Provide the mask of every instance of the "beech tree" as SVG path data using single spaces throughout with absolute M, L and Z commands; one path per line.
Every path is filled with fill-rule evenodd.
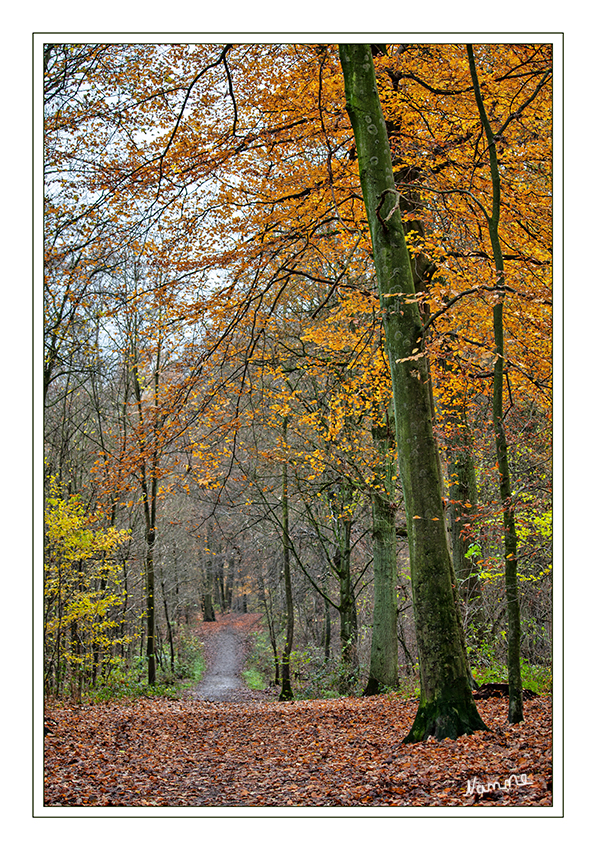
M 437 738 L 454 737 L 485 727 L 472 697 L 463 631 L 455 594 L 455 580 L 447 536 L 442 493 L 442 477 L 437 447 L 433 433 L 429 367 L 424 347 L 423 328 L 414 287 L 407 244 L 404 235 L 385 122 L 378 94 L 371 46 L 362 45 L 340 45 L 340 56 L 344 74 L 347 106 L 356 141 L 360 177 L 371 235 L 381 303 L 384 315 L 385 338 L 393 385 L 397 449 L 406 511 L 416 628 L 420 665 L 421 699 L 415 720 L 406 742 L 422 740 L 432 735 Z

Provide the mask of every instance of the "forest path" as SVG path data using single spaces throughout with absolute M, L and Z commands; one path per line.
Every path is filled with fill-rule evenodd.
M 249 647 L 250 635 L 259 629 L 261 614 L 225 614 L 213 623 L 200 622 L 194 631 L 203 643 L 203 649 L 207 665 L 206 672 L 196 688 L 193 698 L 213 702 L 233 702 L 238 703 L 271 700 L 272 694 L 268 691 L 260 692 L 250 690 L 245 684 L 241 676 Z

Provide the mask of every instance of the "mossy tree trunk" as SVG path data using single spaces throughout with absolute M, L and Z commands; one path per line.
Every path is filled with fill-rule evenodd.
M 479 627 L 482 621 L 482 597 L 474 558 L 466 554 L 471 541 L 458 533 L 464 519 L 466 505 L 470 502 L 476 504 L 475 468 L 471 450 L 471 441 L 465 413 L 465 400 L 463 395 L 457 395 L 443 412 L 453 426 L 447 439 L 448 479 L 460 482 L 449 489 L 452 558 L 456 575 L 458 579 L 459 601 L 463 603 L 463 613 Z M 424 251 L 425 235 L 425 225 L 422 218 L 414 217 L 424 209 L 419 187 L 422 177 L 420 169 L 403 160 L 400 154 L 401 121 L 398 117 L 397 123 L 389 125 L 388 129 L 394 164 L 398 167 L 393 173 L 400 186 L 399 205 L 404 230 L 410 249 L 410 259 L 414 288 L 419 295 L 426 296 L 431 281 L 437 272 L 437 266 Z M 419 301 L 420 312 L 424 323 L 430 319 L 430 311 L 427 299 L 423 296 Z M 389 73 L 395 91 L 399 90 L 397 78 Z M 460 505 L 453 505 L 453 499 L 460 500 Z M 459 510 L 462 516 L 454 525 Z M 431 408 L 435 409 L 431 392 Z
M 442 480 L 438 452 L 433 432 L 429 366 L 425 355 L 422 325 L 399 208 L 399 197 L 395 187 L 387 132 L 378 94 L 370 44 L 341 44 L 340 55 L 344 76 L 348 112 L 355 134 L 361 183 L 371 235 L 385 334 L 385 341 L 392 377 L 398 458 L 406 512 L 415 621 L 420 666 L 421 696 L 418 712 L 406 742 L 420 741 L 432 735 L 437 738 L 456 737 L 485 727 L 472 696 L 461 620 L 456 602 L 455 581 L 448 542 L 442 497 Z
M 505 359 L 504 344 L 503 313 L 505 294 L 504 288 L 493 307 L 493 327 L 495 347 L 495 357 L 493 391 L 493 424 L 499 473 L 504 532 L 505 575 L 508 625 L 509 723 L 515 723 L 523 721 L 523 705 L 520 651 L 521 630 L 517 573 L 517 536 L 515 526 L 515 517 L 508 460 L 508 450 L 503 418 L 503 383 Z M 492 209 L 490 215 L 486 214 L 498 286 L 505 286 L 505 271 L 499 233 L 501 198 L 500 178 L 495 136 L 486 112 L 476 69 L 473 46 L 469 44 L 467 48 L 470 71 L 478 110 L 487 142 L 489 155 L 492 189 Z

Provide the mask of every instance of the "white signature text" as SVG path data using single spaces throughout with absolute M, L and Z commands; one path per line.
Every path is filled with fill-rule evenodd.
M 477 782 L 477 777 L 473 777 L 473 781 L 468 780 L 467 785 L 466 796 L 477 794 L 482 795 L 491 791 L 510 791 L 512 787 L 515 787 L 532 784 L 525 773 L 519 776 L 511 774 L 502 784 L 497 780 L 493 782 L 489 782 L 485 785 Z

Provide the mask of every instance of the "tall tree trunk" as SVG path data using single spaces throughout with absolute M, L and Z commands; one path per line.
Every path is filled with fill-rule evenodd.
M 359 672 L 358 643 L 358 632 L 355 599 L 351 573 L 351 519 L 343 518 L 339 520 L 339 533 L 340 539 L 334 557 L 335 570 L 339 580 L 339 593 L 340 635 L 343 673 L 340 679 L 340 691 L 347 694 L 352 692 L 357 681 Z
M 202 594 L 202 604 L 203 618 L 204 622 L 215 622 L 216 620 L 215 611 L 213 605 L 212 594 L 209 592 Z
M 330 659 L 331 651 L 331 607 L 327 596 L 324 596 L 324 603 L 325 621 L 324 630 L 324 658 L 326 662 Z M 327 583 L 324 589 L 327 590 Z
M 225 580 L 225 608 L 228 613 L 231 612 L 232 608 L 233 591 L 235 578 L 235 559 L 233 555 L 228 559 L 228 571 Z
M 128 561 L 127 557 L 123 557 L 121 562 L 122 570 L 122 608 L 119 617 L 119 623 L 117 632 L 118 636 L 117 648 L 116 651 L 123 660 L 126 656 L 126 643 L 125 639 L 127 628 L 128 590 Z
M 155 529 L 151 524 L 147 530 L 146 537 L 147 548 L 146 555 L 146 575 L 145 579 L 146 589 L 146 621 L 147 633 L 146 654 L 148 661 L 148 685 L 153 686 L 156 681 L 156 658 L 155 635 L 155 600 L 154 602 L 155 588 L 154 553 L 155 537 Z
M 471 439 L 465 413 L 465 400 L 462 393 L 458 395 L 444 412 L 451 427 L 447 448 L 448 456 L 448 477 L 451 483 L 449 493 L 449 516 L 453 564 L 457 578 L 460 599 L 465 605 L 466 614 L 474 613 L 474 622 L 479 625 L 482 619 L 482 607 L 481 586 L 475 574 L 477 571 L 474 558 L 466 555 L 471 541 L 459 533 L 469 514 L 477 504 L 475 470 L 471 449 Z M 414 286 L 417 293 L 425 294 L 438 268 L 422 249 L 425 237 L 425 229 L 423 220 L 411 217 L 423 207 L 417 184 L 420 179 L 419 169 L 406 165 L 397 172 L 401 188 L 399 201 L 400 213 L 408 213 L 408 219 L 402 222 L 409 246 L 416 250 L 410 257 L 410 261 Z M 428 302 L 424 300 L 420 304 L 422 318 L 425 322 L 430 316 Z M 471 511 L 466 510 L 467 506 L 473 507 Z M 407 185 L 414 182 L 414 186 Z
M 214 589 L 215 603 L 219 608 L 221 614 L 225 614 L 225 597 L 224 578 L 223 555 L 220 550 L 220 552 L 216 554 L 212 560 L 214 567 Z
M 400 135 L 400 119 L 396 125 L 392 127 L 393 133 L 391 141 L 398 144 L 398 163 L 403 165 L 394 173 L 400 184 L 399 203 L 400 213 L 407 214 L 407 219 L 402 219 L 402 225 L 410 250 L 410 264 L 415 292 L 420 294 L 419 307 L 423 322 L 430 318 L 430 311 L 427 299 L 424 297 L 437 270 L 437 266 L 424 252 L 425 232 L 424 220 L 413 217 L 423 209 L 423 204 L 418 186 L 421 176 L 419 168 L 412 166 L 399 157 Z M 453 535 L 453 524 L 451 526 L 452 557 L 456 574 L 461 583 L 465 572 L 466 587 L 459 585 L 458 590 L 469 591 L 474 600 L 474 610 L 481 609 L 479 594 L 480 585 L 473 575 L 474 563 L 463 551 L 464 542 L 460 535 L 454 542 Z M 475 486 L 475 471 L 468 440 L 465 451 L 465 463 L 466 485 Z M 428 383 L 433 424 L 436 424 L 432 384 L 429 378 Z M 462 418 L 462 409 L 456 403 L 454 407 L 457 417 Z M 461 615 L 461 595 L 458 591 L 457 602 Z M 398 90 L 396 78 L 392 77 L 394 89 Z M 471 684 L 475 687 L 470 668 L 469 677 Z M 464 457 L 464 452 L 458 452 L 458 461 Z M 454 518 L 450 509 L 449 516 L 451 524 Z M 463 637 L 465 641 L 465 628 L 462 620 Z M 458 497 L 450 494 L 450 499 Z M 469 608 L 464 609 L 469 614 Z
M 213 590 L 215 585 L 213 544 L 211 523 L 208 523 L 207 528 L 206 547 L 209 553 L 209 556 L 206 564 L 205 559 L 201 558 L 202 572 L 202 593 L 201 602 L 204 622 L 215 622 L 216 618 L 213 599 Z
M 378 694 L 382 687 L 395 688 L 399 685 L 398 666 L 396 532 L 395 526 L 396 514 L 394 475 L 396 470 L 394 459 L 394 436 L 389 414 L 384 425 L 374 425 L 372 431 L 373 443 L 382 459 L 378 466 L 372 493 L 372 523 L 374 590 L 374 602 L 369 679 L 363 695 Z
M 294 626 L 294 612 L 290 566 L 289 510 L 288 497 L 288 475 L 287 462 L 284 460 L 282 472 L 282 537 L 283 559 L 283 570 L 285 594 L 286 620 L 286 633 L 281 662 L 281 686 L 280 701 L 289 701 L 294 699 L 291 682 L 290 656 L 292 651 Z M 285 447 L 287 432 L 287 419 L 284 419 L 283 428 L 283 439 Z
M 275 678 L 274 682 L 275 686 L 280 685 L 280 679 L 279 658 L 277 646 L 277 638 L 275 628 L 274 616 L 272 607 L 267 600 L 267 592 L 260 566 L 258 578 L 259 584 L 259 594 L 264 607 L 268 629 L 274 660 L 275 674 Z
M 172 672 L 174 672 L 175 666 L 175 658 L 174 635 L 172 624 L 169 614 L 165 584 L 163 566 L 160 570 L 160 581 L 166 626 L 169 646 L 170 648 L 170 668 Z
M 515 518 L 508 461 L 508 450 L 503 418 L 503 381 L 505 357 L 504 349 L 503 312 L 505 293 L 504 288 L 493 308 L 493 327 L 495 346 L 495 356 L 493 394 L 493 424 L 500 481 L 500 492 L 503 516 L 505 561 L 505 577 L 508 623 L 509 723 L 517 723 L 523 721 L 523 705 L 520 651 L 521 630 L 517 574 L 517 538 L 515 526 Z M 470 70 L 478 110 L 488 145 L 492 188 L 492 210 L 487 219 L 496 272 L 497 283 L 500 287 L 505 285 L 504 263 L 499 234 L 500 206 L 500 179 L 495 137 L 486 112 L 475 65 L 473 45 L 469 44 L 467 50 Z
M 334 524 L 335 550 L 330 563 L 339 583 L 339 604 L 335 606 L 340 614 L 340 634 L 342 665 L 343 670 L 340 679 L 340 691 L 345 694 L 352 692 L 359 676 L 358 641 L 358 632 L 355 595 L 351 572 L 351 556 L 352 508 L 349 504 L 353 496 L 353 487 L 345 478 L 330 486 L 330 506 Z
M 420 665 L 421 694 L 419 708 L 406 742 L 420 741 L 432 735 L 439 739 L 459 736 L 485 727 L 472 696 L 462 625 L 456 601 L 455 583 L 447 535 L 442 497 L 442 475 L 432 426 L 433 412 L 429 386 L 430 372 L 424 349 L 423 328 L 414 288 L 408 248 L 404 236 L 385 123 L 378 95 L 371 49 L 369 44 L 341 45 L 339 50 L 344 76 L 348 112 L 355 134 L 361 183 L 371 235 L 385 332 L 385 340 L 392 378 L 398 459 L 406 512 L 416 631 Z
M 146 514 L 152 514 L 152 518 L 146 517 L 147 524 L 146 537 L 147 546 L 146 561 L 146 604 L 147 626 L 147 640 L 146 653 L 148 661 L 148 683 L 151 687 L 156 681 L 156 657 L 155 634 L 155 579 L 154 556 L 156 535 L 154 522 L 155 512 L 155 499 L 152 498 L 153 509 Z
M 154 555 L 156 536 L 158 477 L 158 455 L 155 443 L 149 458 L 143 411 L 142 387 L 138 369 L 138 358 L 135 351 L 132 369 L 135 398 L 139 427 L 141 453 L 140 472 L 143 510 L 145 523 L 146 557 L 145 584 L 146 620 L 147 635 L 146 654 L 148 662 L 148 685 L 153 686 L 156 681 L 155 605 L 155 578 Z M 159 374 L 160 368 L 160 345 L 157 347 L 157 360 L 154 375 L 154 403 L 156 410 L 158 405 Z M 153 433 L 154 442 L 157 435 Z

